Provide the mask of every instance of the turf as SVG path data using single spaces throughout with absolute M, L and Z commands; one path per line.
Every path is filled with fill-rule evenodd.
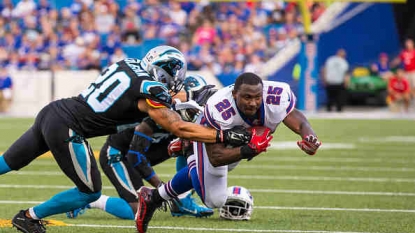
M 402 120 L 340 120 L 314 119 L 310 121 L 323 143 L 322 149 L 313 157 L 307 156 L 295 147 L 288 149 L 286 145 L 293 146 L 298 138 L 282 125 L 275 134 L 273 143 L 277 149 L 272 149 L 249 162 L 243 162 L 233 171 L 229 173 L 229 185 L 239 185 L 248 188 L 254 197 L 255 206 L 252 220 L 245 222 L 232 222 L 219 219 L 217 211 L 213 217 L 206 219 L 199 219 L 187 217 L 175 218 L 164 212 L 157 212 L 150 225 L 149 233 L 174 232 L 359 232 L 415 232 L 415 130 L 414 121 Z M 9 220 L 21 209 L 27 208 L 38 202 L 45 201 L 53 195 L 73 185 L 69 179 L 61 173 L 53 158 L 40 158 L 20 171 L 0 176 L 0 219 Z M 77 219 L 67 219 L 63 213 L 46 219 L 59 220 L 70 226 L 48 226 L 48 232 L 92 232 L 135 232 L 133 221 L 121 220 L 99 210 L 89 210 Z M 33 123 L 33 119 L 21 119 L 1 118 L 0 123 L 0 151 L 4 151 L 16 139 Z M 174 158 L 154 168 L 164 180 L 168 180 L 175 172 Z M 105 176 L 103 182 L 103 193 L 110 195 L 117 195 Z M 105 137 L 89 139 L 94 150 L 99 150 Z M 0 221 L 0 233 L 17 232 L 5 222 Z

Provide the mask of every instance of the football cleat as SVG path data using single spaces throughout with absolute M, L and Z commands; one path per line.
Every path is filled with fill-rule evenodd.
M 66 213 L 67 218 L 75 218 L 79 215 L 81 215 L 85 213 L 86 211 L 86 209 L 90 209 L 91 208 L 89 204 L 85 206 L 86 207 L 76 209 L 71 211 L 67 212 Z
M 153 199 L 153 193 L 155 189 L 144 186 L 143 186 L 137 191 L 138 197 L 138 205 L 137 212 L 135 216 L 136 228 L 139 233 L 146 233 L 148 226 L 149 223 L 156 209 L 162 206 L 162 204 L 157 204 Z
M 184 198 L 180 199 L 173 199 L 172 201 L 170 211 L 171 209 L 171 215 L 176 217 L 180 217 L 186 215 L 197 217 L 208 217 L 214 214 L 214 211 L 211 209 L 197 204 L 194 198 L 191 197 L 191 193 Z
M 46 229 L 44 225 L 43 224 L 42 220 L 37 220 L 29 218 L 25 215 L 26 210 L 20 210 L 20 212 L 13 217 L 12 221 L 12 225 L 18 229 L 16 230 L 18 230 L 25 233 L 46 233 Z

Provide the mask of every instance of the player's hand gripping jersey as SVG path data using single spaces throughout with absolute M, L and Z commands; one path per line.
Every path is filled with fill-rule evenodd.
M 254 126 L 264 126 L 269 127 L 273 133 L 276 128 L 294 108 L 296 99 L 288 84 L 280 82 L 268 81 L 263 81 L 263 103 L 255 117 L 248 118 L 239 111 L 232 95 L 233 85 L 227 87 L 220 90 L 209 99 L 205 107 L 204 118 L 201 123 L 217 129 L 229 129 L 238 126 L 243 126 L 247 128 Z

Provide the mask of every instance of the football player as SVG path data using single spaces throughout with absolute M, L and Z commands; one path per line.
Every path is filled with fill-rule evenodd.
M 295 97 L 288 84 L 282 82 L 264 81 L 254 73 L 242 73 L 236 80 L 235 84 L 224 88 L 215 93 L 206 103 L 204 114 L 199 117 L 197 122 L 215 129 L 227 129 L 241 125 L 247 128 L 255 126 L 264 126 L 268 128 L 262 135 L 253 134 L 251 141 L 248 145 L 230 146 L 225 143 L 193 143 L 194 154 L 189 153 L 187 160 L 188 166 L 177 173 L 172 180 L 154 190 L 144 186 L 139 191 L 139 205 L 136 217 L 136 225 L 138 232 L 145 233 L 155 209 L 165 201 L 174 198 L 179 194 L 194 188 L 207 207 L 214 208 L 221 208 L 227 200 L 227 172 L 232 169 L 242 160 L 251 160 L 262 152 L 266 151 L 273 137 L 267 133 L 273 133 L 281 122 L 293 131 L 301 136 L 302 140 L 298 142 L 298 146 L 309 155 L 314 155 L 321 144 L 305 116 L 299 111 L 295 109 Z
M 87 208 L 96 208 L 101 209 L 119 218 L 133 220 L 137 209 L 137 190 L 144 185 L 142 179 L 146 180 L 154 187 L 158 187 L 162 182 L 154 171 L 152 167 L 170 158 L 167 147 L 172 140 L 176 138 L 174 135 L 160 128 L 149 118 L 145 118 L 143 122 L 137 127 L 125 130 L 117 134 L 109 135 L 100 152 L 100 164 L 103 171 L 114 186 L 119 194 L 120 198 L 103 195 L 97 200 L 89 204 L 83 208 L 76 209 L 67 213 L 67 217 L 72 218 L 76 218 L 79 214 L 83 214 Z M 197 114 L 210 96 L 215 92 L 214 85 L 208 85 L 202 76 L 196 75 L 186 76 L 184 83 L 184 87 L 188 102 L 181 103 L 177 98 L 173 108 L 180 112 L 183 120 L 190 122 L 196 121 Z M 212 209 L 200 206 L 196 203 L 189 193 L 180 198 L 175 200 L 170 205 L 172 216 L 190 215 L 197 217 L 207 217 L 214 213 Z M 185 158 L 183 164 L 183 156 L 177 156 L 177 171 L 187 165 Z M 144 133 L 150 131 L 148 135 Z
M 45 217 L 83 207 L 101 197 L 101 177 L 91 148 L 86 139 L 93 137 L 113 134 L 140 122 L 147 116 L 151 117 L 156 123 L 168 131 L 180 137 L 189 138 L 206 142 L 225 142 L 233 144 L 249 142 L 251 134 L 241 129 L 227 130 L 215 130 L 192 123 L 183 121 L 177 113 L 169 108 L 171 104 L 171 93 L 176 93 L 181 89 L 187 68 L 187 64 L 182 53 L 178 50 L 169 46 L 157 46 L 149 51 L 142 60 L 130 58 L 117 62 L 109 67 L 86 89 L 79 96 L 53 101 L 43 108 L 37 115 L 33 126 L 29 129 L 18 139 L 12 145 L 0 158 L 0 174 L 4 174 L 12 170 L 18 170 L 24 167 L 39 156 L 50 150 L 63 173 L 70 178 L 76 187 L 57 194 L 47 201 L 31 208 L 19 211 L 12 219 L 12 223 L 19 231 L 33 233 L 42 233 L 47 232 L 41 220 Z

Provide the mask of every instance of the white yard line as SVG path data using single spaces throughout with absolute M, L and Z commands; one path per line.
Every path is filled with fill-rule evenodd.
M 256 206 L 253 208 L 257 209 L 278 210 L 296 210 L 317 211 L 340 211 L 361 212 L 390 212 L 411 213 L 415 213 L 415 210 L 399 209 L 373 209 L 365 208 L 361 209 L 357 208 L 336 208 L 316 207 L 294 207 L 274 206 Z
M 313 190 L 295 190 L 273 189 L 249 189 L 249 191 L 255 193 L 255 192 L 260 193 L 277 193 L 298 194 L 309 194 L 330 195 L 352 195 L 371 196 L 415 196 L 415 193 L 392 192 L 375 192 L 353 191 L 345 191 Z
M 276 150 L 297 150 L 299 149 L 296 141 L 273 141 L 270 148 Z M 345 149 L 356 149 L 356 145 L 352 143 L 323 143 L 320 149 L 327 150 L 340 149 L 344 150 Z
M 263 229 L 265 230 L 257 229 L 243 229 L 221 228 L 207 228 L 187 227 L 183 227 L 163 226 L 149 226 L 149 229 L 160 229 L 169 230 L 192 231 L 194 232 L 199 231 L 210 231 L 233 232 L 253 232 L 286 233 L 369 233 L 371 232 L 366 232 L 334 231 L 330 231 L 310 230 L 283 230 L 285 229 L 278 230 L 274 229 L 270 230 Z M 103 228 L 130 228 L 135 229 L 135 227 L 133 226 L 128 226 L 106 225 L 102 225 L 80 224 L 73 224 L 72 227 L 80 227 Z
M 345 166 L 320 166 L 312 165 L 314 166 L 300 165 L 271 165 L 249 164 L 244 163 L 237 166 L 237 169 L 252 169 L 256 170 L 261 169 L 261 170 L 266 169 L 277 170 L 275 169 L 282 170 L 302 170 L 325 171 L 352 171 L 373 172 L 415 172 L 415 168 L 411 167 L 379 167 Z M 58 173 L 64 175 L 59 171 L 53 171 L 49 172 L 41 171 L 20 171 L 16 172 L 12 171 L 11 174 L 45 174 L 49 174 L 53 175 Z M 170 168 L 173 166 L 170 164 L 161 164 L 156 167 L 159 168 Z
M 415 196 L 415 193 L 391 192 L 375 192 L 353 191 L 348 191 L 316 190 L 298 190 L 276 189 L 250 189 L 250 192 L 257 193 L 276 193 L 299 194 L 305 194 L 328 195 L 351 195 L 374 196 Z M 26 189 L 69 189 L 75 186 L 55 185 L 20 185 L 0 184 L 0 188 L 11 189 L 9 188 Z M 107 190 L 109 189 L 113 190 L 115 188 L 111 186 L 103 186 L 102 188 Z
M 305 155 L 303 156 L 293 155 L 292 157 L 284 156 L 275 156 L 269 153 L 264 154 L 255 158 L 255 161 L 262 162 L 304 162 L 308 163 L 312 162 L 331 163 L 370 163 L 398 164 L 402 164 L 415 163 L 415 159 L 403 158 L 395 158 L 388 153 L 389 157 L 379 158 L 368 158 L 367 152 L 361 153 L 365 155 L 364 158 L 354 157 L 333 157 L 309 156 Z M 58 168 L 57 163 L 53 160 L 48 160 L 40 159 L 42 160 L 37 160 L 30 165 L 33 166 L 53 166 Z M 340 155 L 349 155 L 349 153 L 345 153 L 341 152 Z M 173 166 L 171 163 L 169 164 L 165 164 L 162 166 Z M 158 164 L 156 168 L 162 165 L 163 164 Z M 357 153 L 353 152 L 354 156 Z M 338 154 L 335 155 L 338 156 Z
M 295 210 L 316 211 L 336 211 L 357 212 L 390 212 L 411 213 L 415 213 L 415 210 L 407 209 L 381 209 L 359 208 L 340 208 L 318 207 L 299 207 L 279 206 L 257 206 L 253 207 L 256 209 L 275 210 Z M 4 200 L 0 200 L 0 204 L 38 204 L 42 203 L 42 201 L 22 201 Z
M 272 162 L 308 162 L 306 163 L 313 162 L 323 162 L 330 163 L 328 162 L 341 163 L 383 163 L 387 164 L 394 163 L 402 164 L 415 163 L 415 160 L 411 159 L 394 159 L 393 157 L 385 158 L 371 158 L 367 158 L 333 157 L 322 157 L 314 156 L 316 157 L 305 156 L 301 157 L 297 156 L 288 157 L 272 156 L 264 155 L 266 156 L 259 156 L 254 159 L 263 162 L 267 161 Z
M 228 178 L 233 179 L 247 179 L 247 180 L 251 179 L 266 180 L 286 180 L 309 181 L 329 181 L 352 182 L 376 182 L 380 183 L 384 182 L 409 183 L 415 183 L 415 179 L 403 178 L 393 178 L 371 177 L 342 177 L 310 176 L 275 176 L 269 175 L 271 176 L 261 175 L 228 175 Z M 16 172 L 12 172 L 8 174 L 12 175 L 43 176 L 63 176 L 62 172 L 57 172 L 59 171 L 54 172 L 36 171 L 18 171 Z M 158 174 L 159 177 L 163 177 L 170 178 L 175 174 Z M 100 175 L 104 176 L 103 174 Z

